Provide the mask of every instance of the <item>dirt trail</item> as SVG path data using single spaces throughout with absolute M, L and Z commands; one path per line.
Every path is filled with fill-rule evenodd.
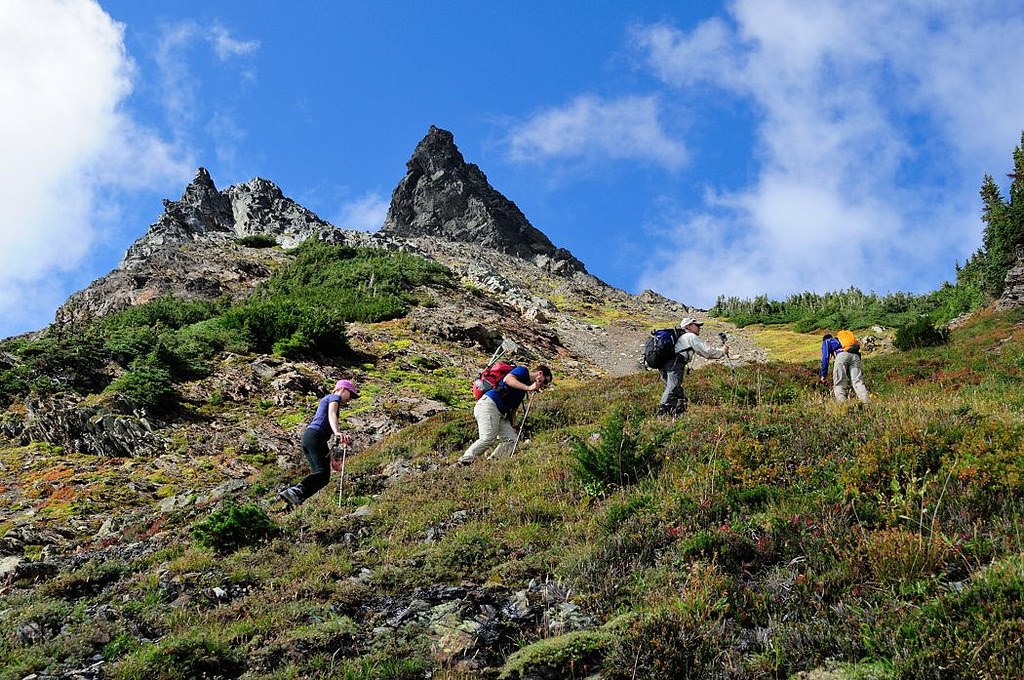
M 642 363 L 642 350 L 651 328 L 646 325 L 630 322 L 623 322 L 600 326 L 562 321 L 558 326 L 559 337 L 566 346 L 576 353 L 586 357 L 603 372 L 615 376 L 634 374 L 646 370 Z M 718 333 L 722 332 L 726 334 L 733 365 L 767 361 L 768 352 L 756 343 L 752 333 L 725 322 L 707 321 L 707 315 L 699 312 L 691 312 L 695 319 L 706 321 L 700 336 L 710 345 L 718 347 L 721 343 Z M 698 356 L 694 360 L 692 366 L 697 369 L 708 361 Z

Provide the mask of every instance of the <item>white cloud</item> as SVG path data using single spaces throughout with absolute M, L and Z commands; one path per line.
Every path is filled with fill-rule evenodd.
M 859 286 L 881 292 L 915 285 L 934 288 L 941 276 L 952 277 L 953 253 L 967 253 L 978 240 L 977 191 L 983 174 L 1006 166 L 1024 123 L 1024 84 L 1007 76 L 1006 68 L 1024 58 L 1024 15 L 999 2 L 893 4 L 885 1 L 804 3 L 798 0 L 738 0 L 730 6 L 730 23 L 715 17 L 686 32 L 663 24 L 636 28 L 631 39 L 653 73 L 683 102 L 712 90 L 721 101 L 745 101 L 753 112 L 759 169 L 751 185 L 728 191 L 718 188 L 695 215 L 666 217 L 653 228 L 679 235 L 673 258 L 653 259 L 641 283 L 693 304 L 710 304 L 718 293 L 783 296 L 792 292 Z M 679 262 L 699 262 L 699 271 L 714 271 L 716 280 L 698 284 L 681 274 Z M 690 238 L 697 229 L 704 237 Z
M 180 131 L 193 122 L 198 117 L 198 82 L 191 74 L 187 59 L 187 50 L 199 34 L 198 26 L 190 21 L 162 27 L 163 32 L 156 46 L 155 58 L 159 71 L 161 83 L 160 91 L 169 123 Z
M 386 198 L 375 192 L 369 192 L 361 197 L 342 206 L 336 219 L 331 222 L 337 226 L 344 229 L 368 231 L 373 231 L 377 229 L 383 224 L 390 203 Z
M 239 40 L 232 37 L 227 29 L 218 25 L 214 25 L 209 32 L 208 39 L 214 47 L 214 51 L 217 57 L 223 61 L 235 56 L 243 56 L 253 54 L 259 48 L 260 44 L 259 40 L 245 41 Z
M 540 112 L 512 130 L 510 137 L 510 158 L 518 162 L 552 159 L 621 159 L 654 162 L 675 170 L 685 164 L 687 156 L 684 146 L 670 137 L 663 127 L 658 99 L 651 96 L 644 97 L 634 96 L 613 100 L 607 100 L 588 95 L 578 97 L 565 106 Z
M 177 151 L 132 120 L 120 107 L 132 90 L 133 64 L 124 50 L 122 25 L 115 22 L 92 0 L 6 0 L 0 23 L 0 98 L 5 104 L 0 111 L 0 201 L 5 207 L 5 219 L 0 222 L 0 315 L 10 329 L 45 308 L 47 318 L 58 302 L 54 279 L 78 266 L 94 245 L 99 234 L 97 192 L 109 185 L 133 188 L 170 177 L 188 176 L 187 165 L 177 160 Z
M 156 47 L 155 59 L 160 75 L 163 103 L 169 125 L 181 136 L 185 136 L 202 113 L 203 107 L 199 90 L 201 83 L 190 65 L 190 53 L 196 44 L 207 43 L 219 61 L 227 62 L 233 59 L 241 59 L 238 66 L 242 82 L 250 83 L 256 81 L 256 73 L 249 60 L 243 58 L 253 56 L 259 48 L 259 41 L 243 41 L 232 37 L 228 30 L 219 24 L 204 27 L 191 20 L 164 25 Z M 221 111 L 215 114 L 219 119 L 213 129 L 231 130 L 230 138 L 241 128 L 236 123 L 227 121 L 228 113 Z

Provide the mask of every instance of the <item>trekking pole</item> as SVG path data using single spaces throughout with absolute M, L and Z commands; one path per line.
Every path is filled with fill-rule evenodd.
M 491 366 L 506 352 L 514 352 L 518 350 L 517 344 L 512 340 L 508 338 L 503 338 L 503 340 L 499 347 L 495 350 L 487 364 L 487 368 Z
M 342 435 L 342 456 L 340 468 L 339 494 L 338 501 L 338 507 L 341 509 L 342 505 L 345 466 L 347 457 L 347 453 L 350 441 L 349 435 Z
M 731 400 L 732 404 L 736 404 L 736 395 L 738 388 L 738 379 L 736 375 L 734 366 L 729 355 L 726 353 L 727 364 L 729 367 L 734 379 L 734 385 L 732 391 L 732 398 Z M 727 334 L 719 331 L 718 336 L 723 347 L 727 344 Z
M 718 335 L 719 338 L 723 347 L 727 344 L 727 335 L 723 332 L 719 332 Z M 733 365 L 729 354 L 726 354 L 727 363 L 729 366 L 735 378 L 735 370 Z
M 526 406 L 521 424 L 514 443 L 513 448 L 509 456 L 510 460 L 513 457 L 524 430 L 526 420 L 528 416 L 532 402 L 532 393 L 528 393 L 527 405 Z

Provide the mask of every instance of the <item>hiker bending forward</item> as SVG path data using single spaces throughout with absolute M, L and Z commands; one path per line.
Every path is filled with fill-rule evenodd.
M 343 439 L 338 416 L 341 405 L 347 403 L 358 396 L 356 387 L 352 381 L 343 379 L 337 382 L 333 391 L 319 400 L 317 409 L 313 419 L 307 426 L 302 436 L 302 449 L 312 471 L 299 483 L 283 490 L 277 494 L 291 506 L 297 506 L 326 486 L 330 478 L 330 458 L 329 443 L 332 437 Z
M 825 383 L 830 359 L 834 358 L 833 377 L 833 392 L 837 403 L 846 401 L 851 384 L 854 391 L 862 403 L 869 403 L 869 391 L 865 384 L 859 344 L 853 343 L 849 348 L 844 349 L 840 340 L 830 334 L 823 335 L 821 359 L 820 382 Z
M 459 462 L 467 465 L 473 463 L 479 455 L 483 454 L 497 438 L 501 443 L 489 457 L 496 457 L 503 453 L 506 447 L 514 442 L 517 436 L 513 426 L 517 410 L 527 393 L 535 392 L 543 388 L 551 382 L 552 376 L 550 369 L 544 365 L 539 365 L 531 372 L 524 366 L 518 366 L 510 371 L 495 388 L 485 393 L 475 404 L 474 415 L 478 425 L 479 437 L 460 458 Z
M 691 317 L 682 318 L 679 326 L 683 331 L 674 346 L 674 355 L 660 370 L 660 375 L 665 385 L 658 407 L 658 415 L 679 415 L 686 410 L 687 402 L 683 387 L 683 379 L 687 365 L 695 353 L 709 359 L 717 359 L 729 355 L 728 344 L 716 349 L 708 345 L 699 337 L 702 324 Z

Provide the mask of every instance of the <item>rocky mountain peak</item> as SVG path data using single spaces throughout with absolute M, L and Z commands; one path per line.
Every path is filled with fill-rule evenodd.
M 219 241 L 256 234 L 268 234 L 276 236 L 280 245 L 291 248 L 315 233 L 335 229 L 315 214 L 284 195 L 280 187 L 269 180 L 257 177 L 242 184 L 233 185 L 223 191 L 218 190 L 207 169 L 200 167 L 178 201 L 164 200 L 164 213 L 150 227 L 148 232 L 128 249 L 119 267 L 124 269 L 143 264 L 153 256 L 154 252 L 171 244 L 207 240 Z
M 207 169 L 200 167 L 178 201 L 164 199 L 164 211 L 143 236 L 130 246 L 116 269 L 70 297 L 57 312 L 57 317 L 67 319 L 86 315 L 100 316 L 167 294 L 186 299 L 214 299 L 227 295 L 239 300 L 270 274 L 269 260 L 283 257 L 277 248 L 258 254 L 236 243 L 238 238 L 257 234 L 270 235 L 285 249 L 294 247 L 310 237 L 333 241 L 341 239 L 337 229 L 285 195 L 277 185 L 267 179 L 257 178 L 218 191 Z
M 432 237 L 450 241 L 476 244 L 529 261 L 551 272 L 567 275 L 586 272 L 584 265 L 566 250 L 555 247 L 547 237 L 532 225 L 514 203 L 492 187 L 478 166 L 466 162 L 456 145 L 451 132 L 432 126 L 427 134 L 418 144 L 407 165 L 407 172 L 394 191 L 388 213 L 380 232 L 385 235 L 406 238 Z
M 199 235 L 211 232 L 231 231 L 233 220 L 230 201 L 218 191 L 208 171 L 204 168 L 200 167 L 191 183 L 187 185 L 179 201 L 163 200 L 165 212 L 153 227 L 159 227 L 163 230 L 187 234 Z

